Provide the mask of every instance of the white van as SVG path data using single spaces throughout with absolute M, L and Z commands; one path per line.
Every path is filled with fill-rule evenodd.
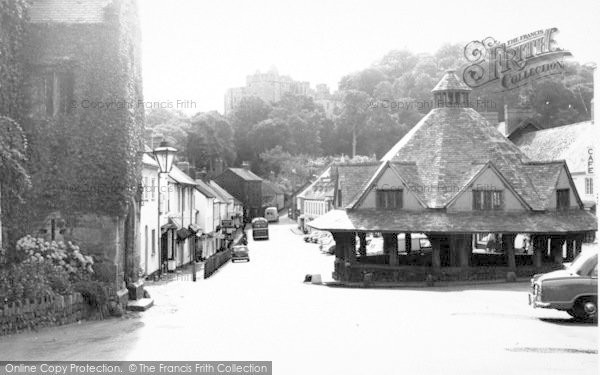
M 264 216 L 267 220 L 269 222 L 278 222 L 279 220 L 279 216 L 278 211 L 276 207 L 269 207 L 265 209 L 265 213 Z

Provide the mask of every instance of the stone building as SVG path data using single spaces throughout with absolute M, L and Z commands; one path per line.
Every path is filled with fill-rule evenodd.
M 311 96 L 310 83 L 305 81 L 295 81 L 289 76 L 279 74 L 276 68 L 272 67 L 268 72 L 262 73 L 259 71 L 252 75 L 247 76 L 246 82 L 246 86 L 242 87 L 228 89 L 225 98 L 224 112 L 226 116 L 236 107 L 243 98 L 253 96 L 257 97 L 268 103 L 272 103 L 279 102 L 285 94 L 290 94 L 307 96 Z
M 431 278 L 440 280 L 504 278 L 510 270 L 518 276 L 528 276 L 542 269 L 562 266 L 564 243 L 569 260 L 580 250 L 584 236 L 597 228 L 596 216 L 584 209 L 567 164 L 563 161 L 537 161 L 531 159 L 503 135 L 480 114 L 468 106 L 470 90 L 453 71 L 448 71 L 432 92 L 436 106 L 382 158 L 376 169 L 368 165 L 341 172 L 345 179 L 337 188 L 344 208 L 333 210 L 309 223 L 310 227 L 331 232 L 336 242 L 335 279 L 347 281 L 394 281 L 403 280 L 424 281 Z M 473 254 L 475 236 L 480 233 L 496 233 L 501 239 L 502 255 Z M 412 253 L 410 236 L 425 234 L 431 244 L 431 252 L 425 256 Z M 531 236 L 533 251 L 532 255 L 514 254 L 515 235 L 525 233 Z M 367 251 L 367 236 L 373 234 L 382 236 L 384 254 L 369 255 Z M 404 234 L 405 249 L 398 249 L 399 234 Z
M 74 241 L 97 260 L 114 266 L 117 288 L 137 279 L 140 252 L 141 157 L 144 120 L 141 73 L 140 34 L 136 2 L 132 0 L 37 0 L 31 2 L 26 36 L 21 51 L 23 69 L 21 118 L 29 143 L 29 168 L 33 187 L 25 197 L 25 203 L 14 208 L 10 215 L 12 225 L 9 233 L 13 239 L 26 234 L 44 237 L 48 240 Z

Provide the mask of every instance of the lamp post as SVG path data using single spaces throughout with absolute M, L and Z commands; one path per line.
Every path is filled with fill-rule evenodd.
M 162 173 L 170 173 L 171 169 L 172 169 L 174 157 L 177 150 L 169 145 L 166 141 L 162 141 L 159 146 L 153 150 L 153 153 L 159 166 L 157 183 L 158 187 L 158 225 L 157 229 L 158 237 L 158 243 L 159 273 L 162 273 L 162 259 L 161 222 L 160 218 L 161 214 L 161 194 L 160 177 Z

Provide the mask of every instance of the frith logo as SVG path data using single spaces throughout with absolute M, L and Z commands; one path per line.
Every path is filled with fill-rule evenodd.
M 480 41 L 473 41 L 464 48 L 464 56 L 472 63 L 463 71 L 463 78 L 466 84 L 474 88 L 493 83 L 500 84 L 500 91 L 507 91 L 528 85 L 531 81 L 562 73 L 565 71 L 564 58 L 572 55 L 569 51 L 558 48 L 554 36 L 558 31 L 557 27 L 544 30 L 540 30 L 512 39 L 505 43 L 501 43 L 491 37 L 486 38 Z

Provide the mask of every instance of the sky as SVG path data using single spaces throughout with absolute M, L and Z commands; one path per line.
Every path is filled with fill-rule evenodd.
M 366 68 L 393 49 L 408 49 L 416 53 L 425 52 L 433 53 L 445 43 L 465 43 L 491 36 L 502 42 L 541 29 L 556 27 L 560 30 L 556 38 L 559 47 L 571 51 L 578 62 L 600 61 L 600 1 L 482 1 L 427 1 L 371 0 L 358 1 L 319 0 L 251 0 L 139 0 L 142 33 L 144 92 L 146 101 L 162 103 L 189 113 L 214 110 L 223 113 L 224 95 L 228 88 L 244 86 L 247 75 L 276 66 L 279 72 L 300 81 L 309 81 L 312 87 L 319 83 L 327 83 L 333 92 L 342 76 Z

